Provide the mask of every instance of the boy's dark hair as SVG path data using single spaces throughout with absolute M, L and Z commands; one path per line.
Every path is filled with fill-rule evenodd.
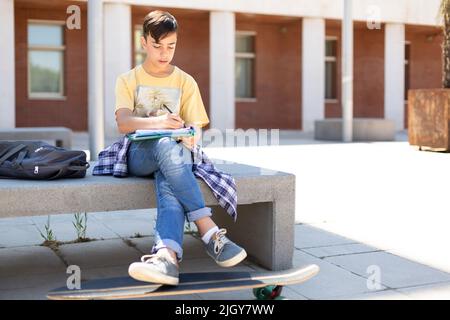
M 153 11 L 146 15 L 143 25 L 143 35 L 146 40 L 149 34 L 158 44 L 159 40 L 165 38 L 169 33 L 177 32 L 178 24 L 174 16 L 167 12 L 157 10 Z

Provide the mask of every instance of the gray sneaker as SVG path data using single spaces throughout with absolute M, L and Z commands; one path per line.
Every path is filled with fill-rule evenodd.
M 167 257 L 166 255 L 158 254 L 147 255 L 141 256 L 141 262 L 136 262 L 131 264 L 128 271 L 129 275 L 133 278 L 140 281 L 164 284 L 171 285 L 178 285 L 179 281 L 179 271 L 177 265 L 171 261 L 171 257 Z
M 226 237 L 226 229 L 220 229 L 216 234 L 212 236 L 209 242 L 206 246 L 206 250 L 209 256 L 213 258 L 219 266 L 226 267 L 231 267 L 236 265 L 245 259 L 247 255 L 246 251 Z

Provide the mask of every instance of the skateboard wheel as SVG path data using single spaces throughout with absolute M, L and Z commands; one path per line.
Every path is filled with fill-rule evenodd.
M 270 285 L 272 286 L 268 286 L 261 288 L 257 288 L 253 289 L 253 293 L 255 297 L 259 300 L 271 300 L 275 299 L 280 296 L 282 290 L 282 286 Z
M 264 288 L 257 288 L 253 289 L 253 293 L 257 300 L 266 300 L 268 295 L 266 288 L 267 287 L 262 287 Z

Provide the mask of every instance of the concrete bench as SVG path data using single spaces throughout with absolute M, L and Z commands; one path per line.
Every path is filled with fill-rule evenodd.
M 387 119 L 373 118 L 353 118 L 353 141 L 395 141 L 395 122 Z M 314 134 L 314 138 L 318 140 L 342 141 L 342 118 L 329 118 L 331 119 L 317 120 L 315 121 Z
M 213 218 L 218 225 L 227 229 L 231 239 L 244 246 L 253 261 L 270 270 L 284 270 L 292 267 L 294 243 L 295 201 L 295 175 L 236 163 L 219 163 L 215 161 L 218 168 L 233 175 L 236 182 L 238 193 L 238 218 L 235 224 L 232 219 L 219 205 L 212 192 L 202 180 L 198 179 L 207 206 L 213 209 Z M 50 181 L 40 181 L 0 179 L 0 218 L 12 217 L 81 212 L 92 212 L 156 208 L 156 200 L 153 179 L 138 177 L 117 178 L 110 176 L 95 176 L 91 175 L 94 161 L 91 165 L 84 179 L 69 179 Z
M 64 127 L 22 127 L 20 128 L 4 129 L 0 129 L 0 140 L 52 140 L 56 141 L 55 145 L 58 147 L 62 147 L 68 149 L 70 149 L 72 145 L 72 130 L 68 128 Z

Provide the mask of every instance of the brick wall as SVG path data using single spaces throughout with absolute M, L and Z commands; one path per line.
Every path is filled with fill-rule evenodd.
M 263 128 L 302 129 L 301 82 L 301 19 L 255 15 L 251 16 L 236 14 L 236 30 L 256 31 L 255 88 L 256 102 L 236 102 L 236 128 Z M 18 1 L 15 5 L 16 71 L 16 126 L 65 126 L 75 130 L 87 130 L 87 24 L 86 3 L 74 2 L 81 7 L 82 30 L 65 30 L 64 83 L 65 100 L 40 100 L 28 98 L 27 35 L 27 19 L 60 20 L 64 21 L 67 17 L 66 8 L 73 2 Z M 354 117 L 384 117 L 384 27 L 380 30 L 368 30 L 364 23 L 355 23 L 354 34 Z M 209 13 L 205 11 L 170 9 L 177 19 L 180 25 L 177 49 L 173 63 L 193 76 L 198 83 L 207 112 L 210 108 L 209 93 Z M 439 28 L 418 26 L 406 26 L 406 40 L 411 41 L 410 88 L 429 88 L 441 86 L 441 32 Z M 341 117 L 341 23 L 336 20 L 326 20 L 326 35 L 338 37 L 337 60 L 337 101 L 325 103 L 325 118 Z M 132 11 L 132 26 L 140 24 L 147 13 L 158 8 L 133 6 Z M 406 104 L 405 105 L 405 124 L 407 123 Z M 132 43 L 132 57 L 134 60 L 134 47 Z
M 266 20 L 260 21 L 237 19 L 236 29 L 240 31 L 256 31 L 255 88 L 256 102 L 236 102 L 236 128 L 266 128 L 301 129 L 302 118 L 301 113 L 301 20 L 282 22 Z
M 86 5 L 81 2 L 65 2 L 59 6 L 55 3 L 50 6 L 44 3 L 15 3 L 15 34 L 16 48 L 15 52 L 16 62 L 16 127 L 33 126 L 64 126 L 77 131 L 87 130 L 87 20 Z M 27 19 L 54 20 L 66 21 L 67 17 L 66 8 L 72 3 L 81 7 L 81 30 L 71 30 L 65 29 L 64 34 L 66 49 L 64 55 L 64 88 L 65 100 L 29 99 L 28 92 L 27 24 Z
M 354 36 L 354 117 L 371 117 L 384 118 L 384 26 L 379 30 L 370 30 L 362 23 L 355 23 Z M 407 25 L 405 39 L 411 42 L 410 53 L 410 88 L 441 88 L 441 70 L 442 66 L 441 51 L 442 34 L 440 28 L 423 26 L 413 26 Z M 326 103 L 325 118 L 341 117 L 341 25 L 339 21 L 327 20 L 326 29 L 327 36 L 338 36 L 338 52 L 337 56 L 338 76 L 338 102 Z M 407 127 L 407 106 L 405 102 L 405 127 Z
M 354 32 L 354 84 L 353 88 L 354 94 L 354 109 L 353 113 L 354 117 L 368 118 L 372 117 L 377 118 L 384 118 L 384 27 L 380 30 L 370 30 L 365 27 L 365 24 L 355 23 Z M 342 74 L 341 59 L 341 45 L 342 41 L 341 30 L 341 22 L 329 20 L 326 24 L 326 36 L 334 36 L 338 38 L 337 61 L 338 74 L 337 85 L 337 102 L 326 103 L 325 118 L 341 117 L 341 78 Z

